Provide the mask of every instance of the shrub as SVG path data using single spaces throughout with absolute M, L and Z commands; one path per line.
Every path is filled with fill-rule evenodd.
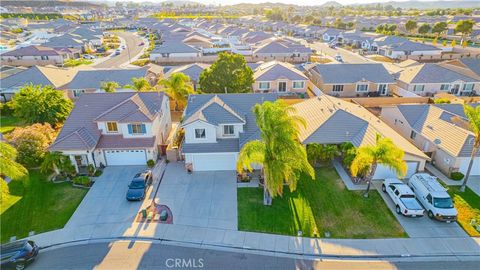
M 94 174 L 94 177 L 98 177 L 102 175 L 103 171 L 99 169 L 97 169 Z
M 90 163 L 87 167 L 88 173 L 89 176 L 93 176 L 95 172 L 95 167 L 91 164 Z
M 133 65 L 140 66 L 142 67 L 150 63 L 150 60 L 148 59 L 139 59 L 130 63 Z
M 437 104 L 444 104 L 451 103 L 451 101 L 447 98 L 438 98 L 434 100 L 434 103 Z
M 457 181 L 462 180 L 464 178 L 464 174 L 460 172 L 452 172 L 450 176 L 451 179 Z
M 90 177 L 86 176 L 78 176 L 73 179 L 73 183 L 77 185 L 80 185 L 88 187 L 91 185 L 91 181 Z
M 147 165 L 149 168 L 153 168 L 155 164 L 154 160 L 150 159 L 147 161 Z
M 10 101 L 9 101 L 5 103 L 0 103 L 0 115 L 9 116 L 13 114 L 13 103 Z

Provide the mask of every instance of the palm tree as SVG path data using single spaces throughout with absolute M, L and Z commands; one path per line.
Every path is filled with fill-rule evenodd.
M 474 107 L 467 105 L 463 105 L 464 111 L 469 121 L 468 126 L 470 130 L 474 133 L 474 141 L 471 155 L 470 160 L 464 180 L 461 186 L 460 191 L 464 192 L 470 175 L 474 160 L 477 156 L 478 152 L 480 148 L 480 106 Z
M 175 100 L 175 111 L 178 111 L 179 108 L 183 108 L 186 104 L 188 95 L 194 93 L 194 90 L 190 83 L 190 77 L 182 73 L 174 73 L 167 79 L 162 79 L 158 84 L 163 87 L 163 89 L 168 96 Z
M 116 92 L 116 89 L 119 88 L 120 88 L 120 86 L 117 82 L 113 81 L 108 81 L 110 82 L 103 82 L 101 85 L 101 89 L 108 93 Z
M 16 149 L 12 146 L 4 142 L 0 142 L 0 178 L 6 176 L 12 179 L 17 179 L 22 177 L 28 174 L 27 169 L 20 164 L 15 161 L 16 157 L 17 157 L 17 153 Z
M 54 151 L 56 152 L 48 152 L 45 156 L 43 161 L 40 167 L 41 172 L 45 173 L 51 170 L 53 170 L 57 175 L 60 174 L 60 168 L 62 168 L 62 166 L 66 157 L 59 152 Z
M 146 79 L 142 77 L 137 77 L 139 78 L 133 78 L 131 79 L 132 83 L 131 85 L 126 85 L 125 88 L 129 88 L 139 92 L 145 92 L 154 90 L 154 89 L 150 84 L 147 79 Z
M 367 189 L 363 196 L 368 198 L 372 178 L 379 164 L 386 166 L 396 172 L 399 177 L 403 177 L 406 175 L 407 165 L 403 159 L 404 155 L 404 151 L 396 146 L 391 139 L 382 137 L 377 133 L 376 140 L 376 145 L 371 145 L 359 147 L 355 157 L 350 166 L 350 170 L 353 177 L 354 177 L 366 171 L 365 178 L 367 181 Z
M 258 164 L 262 165 L 262 171 L 265 179 L 264 188 L 264 205 L 270 205 L 273 197 L 283 194 L 283 185 L 287 183 L 291 191 L 295 190 L 297 182 L 303 172 L 314 179 L 314 171 L 312 167 L 308 162 L 305 148 L 298 140 L 300 126 L 305 125 L 304 119 L 294 115 L 295 109 L 282 100 L 278 100 L 274 102 L 267 101 L 262 104 L 256 104 L 253 110 L 256 119 L 256 123 L 260 130 L 260 134 L 261 140 L 254 140 L 247 143 L 243 146 L 239 154 L 237 165 L 237 170 L 240 174 L 246 169 L 252 172 L 252 164 Z

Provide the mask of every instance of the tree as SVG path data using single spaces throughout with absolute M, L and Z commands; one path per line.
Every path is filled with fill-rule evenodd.
M 22 164 L 28 167 L 38 166 L 42 161 L 48 146 L 51 144 L 55 136 L 55 130 L 48 123 L 42 124 L 37 123 L 26 127 L 17 127 L 12 132 L 5 136 L 7 141 L 13 145 L 18 151 L 17 161 Z
M 451 42 L 451 46 L 454 47 L 455 47 L 457 43 L 456 40 L 454 40 Z
M 406 30 L 409 32 L 413 32 L 417 27 L 417 22 L 413 20 L 408 20 L 405 25 Z
M 4 142 L 0 142 L 0 176 L 3 178 L 5 175 L 11 179 L 17 179 L 22 177 L 28 174 L 27 170 L 20 164 L 16 162 L 17 154 L 17 150 L 12 146 Z
M 239 154 L 237 165 L 237 171 L 242 173 L 244 169 L 252 171 L 252 164 L 261 164 L 265 181 L 264 190 L 264 204 L 268 205 L 271 204 L 271 199 L 283 193 L 283 185 L 287 183 L 291 191 L 296 189 L 297 181 L 303 173 L 314 179 L 314 171 L 312 167 L 308 162 L 305 147 L 300 143 L 298 138 L 300 127 L 305 125 L 304 119 L 294 115 L 295 109 L 282 100 L 278 100 L 274 102 L 267 101 L 262 104 L 256 104 L 253 110 L 260 133 L 261 140 L 254 140 L 247 143 L 243 146 Z
M 407 165 L 403 159 L 404 155 L 404 151 L 396 146 L 390 138 L 384 138 L 377 134 L 375 145 L 371 145 L 359 147 L 355 157 L 351 164 L 350 169 L 352 176 L 356 177 L 361 171 L 366 171 L 365 178 L 367 182 L 367 189 L 364 195 L 367 198 L 370 188 L 372 178 L 376 170 L 378 165 L 384 165 L 396 172 L 399 177 L 403 177 L 406 175 Z
M 139 78 L 133 78 L 131 79 L 132 83 L 131 85 L 126 85 L 125 88 L 133 89 L 134 90 L 140 92 L 144 92 L 153 91 L 154 89 L 150 84 L 148 80 L 142 77 L 137 77 Z
M 69 157 L 64 155 L 60 152 L 54 151 L 55 152 L 50 152 L 46 153 L 42 163 L 40 167 L 40 171 L 43 173 L 47 173 L 51 171 L 54 171 L 56 175 L 60 174 L 66 170 L 72 165 Z
M 35 123 L 48 123 L 52 125 L 55 125 L 64 121 L 68 116 L 73 107 L 72 101 L 64 97 L 63 92 L 55 90 L 50 86 L 45 86 L 29 84 L 22 87 L 19 92 L 14 95 L 12 99 L 12 105 L 15 116 L 30 124 Z
M 431 30 L 431 26 L 429 24 L 425 23 L 423 24 L 418 28 L 418 32 L 421 34 L 426 34 Z
M 447 26 L 448 26 L 446 22 L 438 22 L 433 25 L 431 32 L 436 34 L 437 37 L 441 34 L 447 30 Z
M 113 81 L 108 81 L 110 82 L 103 82 L 101 85 L 101 89 L 108 93 L 116 92 L 116 89 L 119 88 L 120 88 L 120 86 L 117 82 Z
M 457 22 L 454 29 L 455 33 L 462 33 L 462 41 L 466 36 L 472 32 L 473 27 L 475 24 L 476 23 L 472 20 L 461 20 Z
M 187 98 L 189 94 L 193 94 L 194 90 L 190 82 L 190 77 L 182 73 L 176 73 L 171 75 L 168 79 L 164 79 L 159 82 L 159 85 L 163 87 L 166 94 L 170 97 L 175 100 L 175 108 L 176 112 L 179 108 L 184 108 L 187 102 Z
M 249 66 L 247 66 L 245 59 L 242 55 L 238 54 L 224 53 L 220 53 L 218 59 L 208 68 L 203 71 L 200 75 L 199 83 L 203 92 L 212 93 L 222 93 L 226 92 L 231 93 L 242 93 L 251 92 L 253 82 L 254 84 L 253 72 Z
M 460 191 L 464 192 L 473 166 L 474 160 L 477 156 L 480 148 L 480 105 L 475 108 L 469 105 L 464 105 L 463 107 L 465 115 L 467 116 L 468 122 L 468 127 L 473 133 L 474 143 L 473 141 L 473 146 L 467 171 L 465 175 L 464 180 L 461 186 Z

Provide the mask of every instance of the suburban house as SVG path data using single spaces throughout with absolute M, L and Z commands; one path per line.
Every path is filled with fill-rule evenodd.
M 84 93 L 91 93 L 100 91 L 103 83 L 112 81 L 118 83 L 121 87 L 121 89 L 125 89 L 125 86 L 132 84 L 132 78 L 145 78 L 152 84 L 156 84 L 159 74 L 152 72 L 149 66 L 146 66 L 141 68 L 127 69 L 95 69 L 79 70 L 75 75 L 71 81 L 59 88 L 64 91 L 67 96 L 72 99 L 75 99 Z
M 93 48 L 93 46 L 89 41 L 89 40 L 84 39 L 83 40 L 81 36 L 70 34 L 64 34 L 64 35 L 52 37 L 48 41 L 43 44 L 43 46 L 53 48 L 62 48 L 66 49 L 67 48 L 76 49 L 82 52 L 87 48 Z
M 302 126 L 299 137 L 302 143 L 306 145 L 313 143 L 326 144 L 340 144 L 344 142 L 350 142 L 356 147 L 375 144 L 377 134 L 392 139 L 393 142 L 405 152 L 404 160 L 406 161 L 408 167 L 406 177 L 409 177 L 415 173 L 424 170 L 425 163 L 429 157 L 366 109 L 356 104 L 326 95 L 322 95 L 293 105 L 296 110 L 296 115 L 305 119 L 306 125 L 304 129 Z M 386 166 L 379 165 L 374 174 L 373 179 L 384 179 L 390 177 L 396 177 L 396 173 Z
M 198 63 L 194 63 L 192 64 L 191 64 L 180 66 L 170 68 L 165 74 L 164 76 L 165 78 L 169 78 L 172 74 L 179 73 L 183 73 L 189 77 L 192 85 L 194 88 L 194 90 L 200 89 L 199 80 L 200 75 L 203 71 L 204 70 L 210 66 L 209 64 Z
M 53 48 L 42 46 L 34 45 L 30 45 L 32 46 L 23 47 L 10 51 L 4 53 L 0 55 L 0 59 L 4 65 L 5 64 L 15 66 L 28 66 L 41 65 L 39 66 L 51 65 L 62 66 L 65 60 L 79 58 L 82 51 L 76 49 L 66 48 Z
M 20 88 L 27 84 L 47 86 L 51 86 L 55 89 L 58 89 L 72 80 L 78 70 L 74 69 L 60 68 L 52 66 L 32 66 L 32 67 L 4 78 L 2 78 L 0 86 L 0 94 L 4 100 L 10 100 L 13 95 L 18 92 Z
M 467 129 L 464 124 L 468 120 L 464 113 L 462 104 L 412 104 L 408 105 L 387 106 L 382 108 L 381 114 L 381 118 L 389 125 L 405 138 L 415 145 L 425 153 L 431 157 L 434 166 L 448 176 L 453 172 L 459 171 L 465 174 L 469 164 L 474 142 L 474 133 Z M 475 159 L 471 172 L 472 175 L 480 175 L 480 152 Z M 472 104 L 472 106 L 478 106 L 478 104 Z
M 324 29 L 322 36 L 323 41 L 327 42 L 331 42 L 335 40 L 338 41 L 337 39 L 340 35 L 341 37 L 342 30 L 341 30 L 334 28 L 326 28 L 328 29 Z
M 442 53 L 442 49 L 439 48 L 432 45 L 415 42 L 409 40 L 401 37 L 395 36 L 385 36 L 374 39 L 373 44 L 370 46 L 371 50 L 376 52 L 381 55 L 394 59 L 406 59 L 410 57 L 414 57 L 416 59 L 420 59 L 430 57 L 439 57 Z
M 168 97 L 162 93 L 150 92 L 123 92 L 121 93 L 91 93 L 83 95 L 78 99 L 71 113 L 53 144 L 49 147 L 49 151 L 58 151 L 69 156 L 77 171 L 83 172 L 89 164 L 96 167 L 120 165 L 146 165 L 147 160 L 156 160 L 160 153 L 164 150 L 171 127 L 171 121 Z
M 267 42 L 253 50 L 252 57 L 252 61 L 269 61 L 276 60 L 286 62 L 291 62 L 296 63 L 305 62 L 309 61 L 310 57 L 313 53 L 311 49 L 301 44 L 290 40 L 284 39 L 278 39 L 276 40 L 271 40 Z
M 156 45 L 154 49 L 150 53 L 150 60 L 154 62 L 164 63 L 181 62 L 195 62 L 198 58 L 202 56 L 201 51 L 191 46 L 184 43 L 180 40 L 169 40 L 160 45 Z
M 478 58 L 459 58 L 461 59 L 456 59 L 447 61 L 440 63 L 439 64 L 446 68 L 453 70 L 461 74 L 480 80 L 480 59 Z
M 382 64 L 345 64 L 318 64 L 311 67 L 306 72 L 311 82 L 317 86 L 323 93 L 334 96 L 343 97 L 370 96 L 382 96 L 389 95 L 395 82 L 394 78 L 385 68 Z
M 476 92 L 480 91 L 480 77 L 474 78 L 455 71 L 451 68 L 448 68 L 444 65 L 429 63 L 413 65 L 399 72 L 397 76 L 397 85 L 401 88 L 422 96 L 432 96 L 437 93 L 444 92 L 453 94 L 458 96 L 471 95 Z
M 185 130 L 185 137 L 180 150 L 185 159 L 187 169 L 195 171 L 230 170 L 235 170 L 238 154 L 242 146 L 249 141 L 259 139 L 260 135 L 252 109 L 257 104 L 266 101 L 274 101 L 278 98 L 276 94 L 257 94 L 213 94 L 189 95 L 187 107 L 184 112 L 183 121 L 180 126 Z
M 291 93 L 305 94 L 307 90 L 308 77 L 299 70 L 289 63 L 275 61 L 271 61 L 260 65 L 254 70 L 254 77 L 255 81 L 252 87 L 254 92 L 270 92 L 281 94 L 293 94 Z

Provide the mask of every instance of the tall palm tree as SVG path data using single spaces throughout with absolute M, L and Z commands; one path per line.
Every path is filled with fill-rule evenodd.
M 283 185 L 286 183 L 292 191 L 296 189 L 297 182 L 303 172 L 314 179 L 314 170 L 308 161 L 305 147 L 298 140 L 300 126 L 305 125 L 304 119 L 294 115 L 295 109 L 282 100 L 278 100 L 274 102 L 267 101 L 262 104 L 256 104 L 253 110 L 256 119 L 256 123 L 260 130 L 261 140 L 254 140 L 247 143 L 243 146 L 239 154 L 237 165 L 237 171 L 241 173 L 245 169 L 252 171 L 252 164 L 258 164 L 262 165 L 262 171 L 265 179 L 264 186 L 264 205 L 270 205 L 273 197 L 283 194 Z
M 391 139 L 382 137 L 377 133 L 376 140 L 376 144 L 374 145 L 363 146 L 358 148 L 356 155 L 350 166 L 350 170 L 353 177 L 366 171 L 365 178 L 367 181 L 367 189 L 363 196 L 368 197 L 372 179 L 378 165 L 380 164 L 388 167 L 397 173 L 398 177 L 403 177 L 406 175 L 407 165 L 403 159 L 404 155 L 404 151 L 396 146 Z
M 187 102 L 187 98 L 189 94 L 193 94 L 194 90 L 191 84 L 190 85 L 190 80 L 189 76 L 188 76 L 183 73 L 174 73 L 167 79 L 163 79 L 158 83 L 162 88 L 168 96 L 175 100 L 175 111 L 178 111 L 179 108 L 184 108 Z
M 28 174 L 27 170 L 20 164 L 15 161 L 16 157 L 17 157 L 17 153 L 16 149 L 12 146 L 4 142 L 0 142 L 0 176 L 6 176 L 12 179 L 17 179 L 22 177 Z
M 129 88 L 139 92 L 144 92 L 153 91 L 154 89 L 150 84 L 147 79 L 146 79 L 142 77 L 137 77 L 139 78 L 133 78 L 131 79 L 132 83 L 131 85 L 126 85 L 125 88 Z
M 474 133 L 474 141 L 471 155 L 470 160 L 464 180 L 461 186 L 460 191 L 464 192 L 468 181 L 475 158 L 476 158 L 480 148 L 480 106 L 474 107 L 467 105 L 463 105 L 464 111 L 469 121 L 468 126 L 470 130 Z
M 116 92 L 116 89 L 119 88 L 120 88 L 120 86 L 117 82 L 113 81 L 108 81 L 110 82 L 103 82 L 101 85 L 101 89 L 108 93 Z

